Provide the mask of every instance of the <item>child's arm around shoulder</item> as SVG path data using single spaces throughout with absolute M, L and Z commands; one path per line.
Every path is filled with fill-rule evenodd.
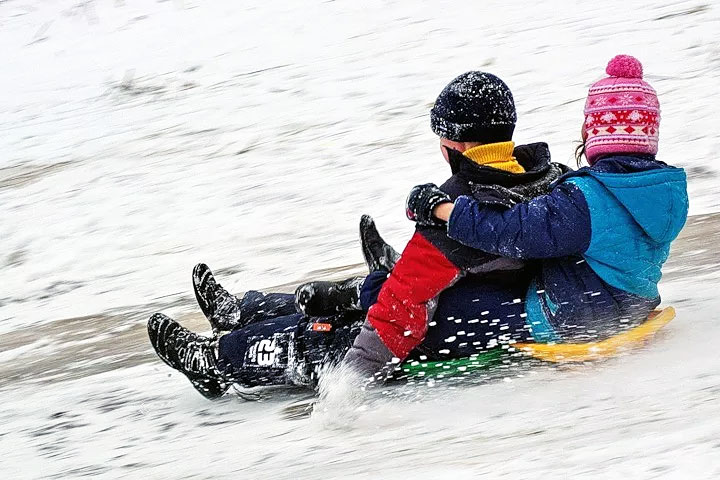
M 433 215 L 440 219 L 448 222 L 448 235 L 459 242 L 474 248 L 506 257 L 526 259 L 537 258 L 550 258 L 584 253 L 589 246 L 591 233 L 590 211 L 585 197 L 577 186 L 571 183 L 561 183 L 548 194 L 505 210 L 482 204 L 467 196 L 461 196 L 454 203 L 443 203 L 433 208 Z

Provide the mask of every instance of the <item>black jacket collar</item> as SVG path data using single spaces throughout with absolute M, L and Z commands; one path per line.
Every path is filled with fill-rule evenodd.
M 495 184 L 505 187 L 509 187 L 534 181 L 544 176 L 550 167 L 550 153 L 547 143 L 541 142 L 517 146 L 514 150 L 513 154 L 526 171 L 525 173 L 517 174 L 478 164 L 466 157 L 459 151 L 448 149 L 448 157 L 453 175 L 472 183 Z

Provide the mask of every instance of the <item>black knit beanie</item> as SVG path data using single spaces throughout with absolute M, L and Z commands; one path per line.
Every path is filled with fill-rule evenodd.
M 431 112 L 431 128 L 437 135 L 458 142 L 471 142 L 492 143 L 512 140 L 512 136 L 517 118 L 513 97 L 507 85 L 495 75 L 477 71 L 470 71 L 459 76 L 450 82 L 439 95 Z

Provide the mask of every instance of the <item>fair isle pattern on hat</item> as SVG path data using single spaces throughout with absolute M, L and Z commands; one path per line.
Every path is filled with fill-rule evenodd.
M 642 80 L 642 64 L 634 57 L 619 55 L 612 59 L 605 70 L 610 77 L 600 80 L 591 86 L 585 106 L 585 132 L 587 136 L 585 141 L 586 155 L 591 165 L 600 155 L 616 153 L 631 153 L 656 154 L 658 150 L 660 108 L 656 92 L 649 84 Z

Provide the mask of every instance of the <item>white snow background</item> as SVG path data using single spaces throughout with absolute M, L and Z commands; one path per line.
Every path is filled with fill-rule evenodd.
M 720 6 L 713 0 L 635 2 L 619 1 L 474 2 L 430 1 L 134 1 L 5 0 L 0 2 L 0 326 L 4 346 L 32 328 L 34 342 L 0 351 L 0 478 L 71 478 L 96 475 L 135 478 L 462 478 L 719 478 L 720 470 L 720 359 L 713 343 L 718 337 L 717 275 L 679 277 L 662 287 L 666 303 L 676 304 L 681 314 L 649 350 L 593 368 L 543 371 L 522 378 L 454 390 L 427 388 L 399 398 L 375 399 L 360 413 L 346 408 L 292 422 L 278 418 L 279 401 L 208 403 L 146 351 L 150 344 L 128 345 L 149 362 L 83 378 L 30 381 L 4 375 L 38 354 L 53 360 L 54 343 L 44 340 L 44 325 L 72 317 L 118 315 L 120 329 L 141 325 L 156 308 L 176 316 L 196 314 L 190 291 L 190 269 L 200 260 L 221 271 L 223 284 L 233 291 L 292 283 L 329 269 L 361 262 L 356 226 L 362 212 L 373 215 L 386 238 L 401 248 L 413 228 L 404 215 L 404 198 L 413 184 L 443 181 L 449 174 L 429 125 L 429 107 L 446 82 L 466 70 L 481 69 L 500 75 L 513 91 L 518 109 L 517 142 L 548 141 L 555 161 L 571 163 L 588 85 L 601 77 L 608 59 L 623 52 L 642 60 L 648 81 L 659 91 L 662 109 L 660 158 L 689 170 L 692 215 L 718 211 L 719 152 Z M 717 264 L 717 240 L 709 239 L 708 249 L 694 252 Z

